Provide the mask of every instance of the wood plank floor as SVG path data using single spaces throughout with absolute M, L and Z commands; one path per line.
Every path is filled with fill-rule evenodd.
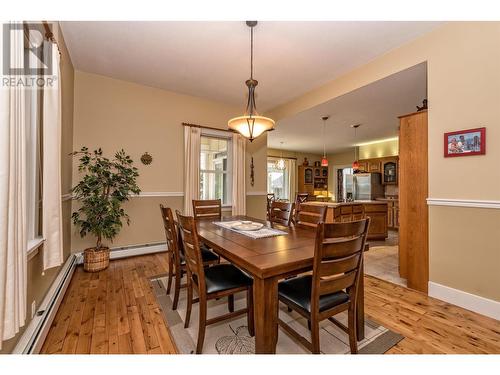
M 149 353 L 153 354 L 176 353 L 175 345 L 170 338 L 169 332 L 163 320 L 161 310 L 155 299 L 149 279 L 153 276 L 166 273 L 168 268 L 165 254 L 155 254 L 112 261 L 108 269 L 95 274 L 85 273 L 81 267 L 77 269 L 42 348 L 42 353 L 74 353 L 78 354 L 93 353 Z M 417 292 L 366 275 L 365 312 L 370 318 L 406 337 L 388 352 L 392 354 L 433 353 L 500 353 L 500 322 L 429 297 Z

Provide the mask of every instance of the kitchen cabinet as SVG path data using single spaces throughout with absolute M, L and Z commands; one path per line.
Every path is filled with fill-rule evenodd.
M 372 159 L 368 161 L 368 172 L 373 173 L 380 173 L 382 172 L 381 165 L 381 160 L 379 159 Z
M 326 222 L 346 222 L 361 219 L 363 214 L 371 219 L 368 235 L 368 240 L 383 240 L 388 237 L 388 228 L 387 224 L 388 220 L 388 210 L 386 202 L 367 203 L 350 202 L 348 203 L 332 203 L 328 204 Z
M 392 157 L 387 157 L 368 159 L 363 159 L 358 161 L 359 165 L 359 171 L 369 173 L 382 173 L 382 184 L 391 184 L 398 185 L 398 180 L 399 160 L 398 156 L 390 156 Z
M 308 193 L 313 200 L 315 190 L 316 191 L 328 191 L 328 167 L 301 166 L 299 166 L 298 171 L 298 193 Z
M 389 159 L 384 159 L 382 162 L 382 180 L 383 184 L 397 184 L 398 182 L 398 163 L 396 158 L 387 158 Z

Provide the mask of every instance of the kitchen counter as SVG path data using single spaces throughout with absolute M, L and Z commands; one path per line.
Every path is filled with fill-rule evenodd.
M 300 205 L 323 206 L 327 207 L 326 223 L 346 222 L 360 219 L 363 215 L 370 218 L 370 225 L 368 235 L 368 240 L 383 240 L 388 237 L 388 201 L 378 200 L 357 200 L 359 201 L 347 202 L 305 202 Z M 358 207 L 362 204 L 362 208 Z

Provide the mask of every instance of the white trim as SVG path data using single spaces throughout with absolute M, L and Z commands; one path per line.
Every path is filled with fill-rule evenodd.
M 46 294 L 35 315 L 28 325 L 12 352 L 14 354 L 38 354 L 44 342 L 67 288 L 68 287 L 77 264 L 75 254 L 69 256 L 57 275 L 50 288 Z
M 476 200 L 453 199 L 431 198 L 427 198 L 427 204 L 430 206 L 443 206 L 462 207 L 479 208 L 500 209 L 500 201 Z
M 131 193 L 130 198 L 155 197 L 182 197 L 184 196 L 184 192 L 142 192 L 138 195 L 132 194 Z M 65 194 L 60 197 L 63 202 L 74 198 L 71 194 Z
M 267 195 L 267 191 L 251 191 L 246 193 L 247 196 L 262 196 Z
M 472 294 L 456 289 L 429 281 L 428 286 L 428 295 L 438 299 L 464 308 L 489 317 L 500 320 L 500 302 L 496 301 Z
M 45 238 L 40 237 L 28 241 L 27 256 L 27 260 L 29 261 L 37 254 L 38 254 L 39 247 L 45 242 Z
M 142 192 L 138 194 L 140 195 L 131 195 L 132 198 L 143 197 L 182 197 L 184 196 L 184 192 Z
M 63 194 L 61 197 L 61 201 L 64 202 L 72 199 L 73 198 L 71 193 L 67 193 L 69 194 Z

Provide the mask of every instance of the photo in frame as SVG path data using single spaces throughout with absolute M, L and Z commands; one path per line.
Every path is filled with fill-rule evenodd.
M 486 127 L 479 128 L 449 132 L 444 134 L 444 157 L 470 156 L 475 155 L 484 155 L 486 152 Z

